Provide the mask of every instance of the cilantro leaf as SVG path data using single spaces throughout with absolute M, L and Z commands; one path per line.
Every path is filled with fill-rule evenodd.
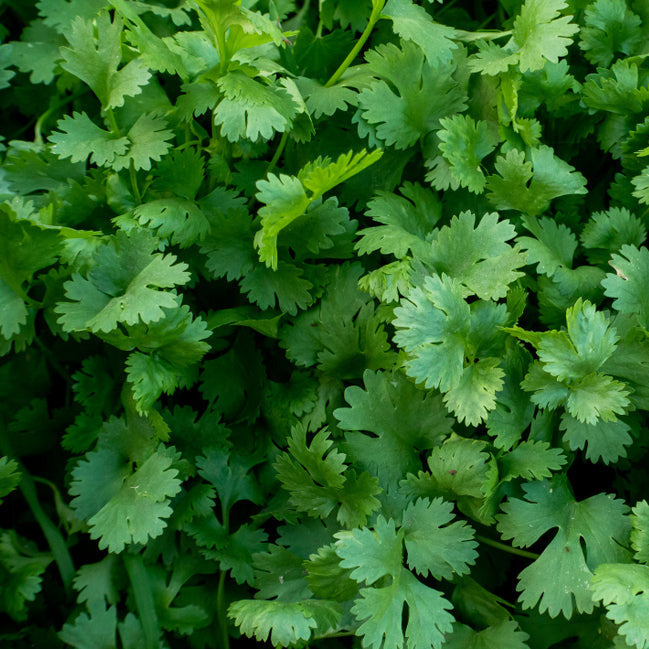
M 394 484 L 409 471 L 414 471 L 418 465 L 418 452 L 432 448 L 450 432 L 451 422 L 448 418 L 439 397 L 416 389 L 414 385 L 399 373 L 372 372 L 368 370 L 362 375 L 365 387 L 351 386 L 345 390 L 345 399 L 349 405 L 335 410 L 334 414 L 343 430 L 350 431 L 345 434 L 346 446 L 357 464 L 378 476 L 382 485 Z
M 375 128 L 377 137 L 387 145 L 393 145 L 399 149 L 405 149 L 438 127 L 440 118 L 465 110 L 466 106 L 464 93 L 452 76 L 456 69 L 451 62 L 439 64 L 435 67 L 425 61 L 424 52 L 412 42 L 406 40 L 400 49 L 394 45 L 381 45 L 365 54 L 371 71 L 379 79 L 369 88 L 363 89 L 358 98 L 360 115 L 363 121 Z M 397 95 L 391 88 L 397 89 Z
M 624 547 L 630 528 L 626 514 L 627 508 L 622 502 L 604 494 L 598 494 L 578 503 L 572 496 L 565 478 L 559 477 L 550 482 L 535 482 L 524 485 L 525 499 L 510 498 L 502 507 L 504 513 L 498 517 L 498 528 L 505 539 L 512 539 L 516 547 L 529 547 L 545 533 L 556 528 L 557 532 L 538 559 L 520 573 L 517 588 L 523 608 L 539 607 L 539 611 L 555 616 L 561 613 L 569 619 L 575 609 L 580 612 L 592 612 L 593 603 L 589 585 L 593 570 L 602 563 L 622 561 L 628 554 Z M 548 574 L 556 575 L 555 581 L 549 581 L 544 577 Z
M 353 527 L 364 524 L 371 513 L 379 507 L 379 501 L 374 498 L 381 490 L 376 479 L 366 474 L 357 477 L 353 471 L 347 471 L 346 455 L 331 447 L 333 443 L 329 438 L 329 433 L 325 428 L 317 433 L 308 447 L 306 443 L 306 429 L 299 425 L 294 427 L 288 442 L 288 453 L 284 453 L 273 463 L 283 487 L 290 493 L 290 502 L 297 510 L 325 519 L 339 503 L 341 505 L 337 515 L 339 523 Z
M 57 123 L 58 132 L 54 132 L 49 138 L 53 146 L 52 150 L 62 159 L 70 158 L 72 162 L 85 162 L 90 156 L 90 162 L 100 166 L 111 165 L 117 156 L 125 154 L 128 148 L 129 140 L 123 136 L 118 136 L 95 125 L 85 113 L 73 113 L 72 118 L 68 115 Z
M 645 612 L 647 607 L 649 592 L 649 567 L 645 565 L 613 563 L 604 563 L 598 566 L 592 579 L 593 597 L 596 601 L 600 601 L 607 608 L 607 616 L 619 626 L 619 633 L 624 636 L 627 642 L 639 649 L 645 648 L 649 632 Z
M 184 284 L 189 281 L 186 263 L 175 264 L 176 256 L 153 253 L 157 243 L 145 232 L 135 232 L 129 235 L 119 232 L 112 241 L 99 248 L 95 256 L 96 262 L 86 278 L 76 274 L 65 285 L 68 301 L 58 303 L 55 311 L 60 315 L 59 320 L 65 331 L 77 331 L 110 332 L 120 323 L 134 325 L 141 321 L 145 323 L 155 322 L 164 316 L 163 308 L 177 307 L 177 298 L 173 293 L 156 290 Z
M 498 157 L 495 164 L 498 175 L 492 175 L 487 178 L 488 199 L 498 209 L 513 209 L 534 216 L 538 216 L 547 209 L 553 199 L 561 196 L 586 193 L 586 179 L 570 165 L 556 156 L 550 147 L 544 145 L 531 149 L 531 161 L 526 161 L 524 152 L 511 148 L 504 156 Z
M 404 531 L 397 532 L 393 520 L 387 521 L 380 515 L 373 530 L 365 528 L 348 532 L 337 532 L 336 552 L 341 558 L 341 567 L 351 569 L 351 577 L 358 582 L 365 582 L 369 586 L 361 589 L 352 609 L 355 616 L 362 623 L 357 632 L 364 637 L 364 645 L 378 649 L 385 642 L 395 646 L 403 646 L 404 636 L 412 646 L 421 649 L 432 646 L 437 649 L 442 645 L 445 633 L 450 630 L 453 617 L 447 612 L 451 607 L 439 591 L 424 585 L 402 566 L 403 542 Z M 383 576 L 392 576 L 392 583 L 387 586 L 370 587 Z M 409 614 L 405 634 L 402 627 L 402 616 L 404 605 L 408 606 Z
M 407 41 L 411 41 L 418 45 L 424 52 L 428 61 L 432 64 L 439 62 L 447 62 L 451 59 L 453 51 L 457 46 L 453 39 L 456 30 L 448 26 L 435 23 L 423 7 L 416 5 L 410 0 L 389 0 L 382 11 L 382 17 L 386 17 L 392 20 L 394 32 Z
M 21 477 L 18 464 L 15 460 L 2 456 L 0 459 L 0 505 L 3 498 L 13 491 L 18 485 L 20 483 Z
M 571 22 L 572 16 L 559 16 L 560 11 L 569 5 L 565 0 L 526 0 L 514 22 L 512 41 L 519 47 L 520 64 L 520 71 L 535 70 L 542 68 L 546 60 L 556 63 L 563 56 L 567 55 L 567 49 L 571 42 L 571 36 L 579 30 L 579 26 Z
M 440 275 L 445 274 L 459 281 L 480 298 L 496 300 L 505 297 L 510 284 L 523 275 L 517 268 L 525 264 L 525 256 L 517 249 L 511 247 L 507 242 L 515 236 L 515 229 L 508 220 L 499 221 L 496 213 L 485 214 L 476 226 L 474 213 L 464 212 L 452 218 L 450 225 L 439 229 L 423 261 Z
M 372 200 L 368 202 L 366 215 L 381 224 L 362 229 L 358 233 L 360 238 L 354 247 L 362 254 L 368 254 L 377 250 L 384 254 L 392 254 L 402 260 L 409 252 L 418 257 L 424 256 L 427 249 L 427 241 L 435 225 L 441 217 L 441 206 L 435 195 L 418 184 L 406 183 L 399 189 L 402 196 L 386 192 L 378 192 Z
M 174 244 L 184 248 L 200 241 L 210 232 L 211 228 L 209 221 L 200 208 L 194 201 L 178 198 L 171 198 L 167 199 L 158 199 L 137 206 L 131 215 L 141 226 L 150 228 L 157 236 L 167 238 Z
M 645 298 L 645 288 L 649 275 L 649 250 L 645 247 L 640 248 L 630 245 L 623 245 L 620 250 L 620 254 L 613 254 L 610 264 L 617 274 L 608 274 L 602 283 L 608 297 L 614 298 L 613 306 L 617 311 L 630 315 L 635 315 L 638 319 L 639 324 L 645 329 L 649 329 L 649 306 Z
M 486 418 L 487 413 L 496 406 L 495 393 L 502 388 L 503 373 L 497 358 L 487 356 L 498 348 L 500 334 L 495 327 L 504 325 L 507 315 L 505 306 L 479 301 L 469 306 L 463 296 L 465 292 L 460 282 L 445 275 L 425 278 L 423 287 L 414 288 L 395 310 L 394 326 L 398 329 L 393 340 L 410 355 L 405 365 L 408 374 L 429 388 L 438 387 L 445 395 L 445 402 L 461 421 L 474 425 Z
M 0 597 L 0 609 L 6 613 L 17 622 L 24 622 L 28 619 L 27 603 L 34 601 L 37 595 L 41 591 L 44 572 L 53 559 L 49 554 L 42 554 L 32 551 L 24 538 L 19 537 L 14 530 L 1 530 L 0 535 Z
M 308 600 L 292 603 L 275 601 L 246 600 L 242 599 L 231 604 L 228 609 L 228 615 L 247 637 L 253 637 L 261 642 L 269 641 L 275 647 L 284 647 L 291 646 L 300 641 L 308 641 L 316 631 L 325 632 L 335 627 L 342 613 L 342 609 L 338 603 L 325 600 Z
M 649 523 L 649 506 L 645 499 L 636 504 L 632 511 L 631 517 L 632 529 L 630 537 L 635 559 L 646 564 L 649 559 L 649 526 L 646 524 Z
M 640 33 L 641 18 L 637 15 L 621 0 L 598 0 L 586 8 L 584 16 L 584 26 L 581 30 L 579 46 L 585 53 L 586 58 L 597 66 L 606 67 L 610 65 L 617 53 L 629 55 L 640 46 Z
M 438 147 L 444 159 L 448 164 L 449 182 L 440 175 L 441 167 L 434 168 L 427 174 L 426 179 L 439 189 L 466 187 L 472 192 L 478 194 L 482 193 L 485 187 L 486 181 L 484 173 L 481 167 L 481 161 L 493 151 L 498 141 L 488 123 L 481 120 L 475 121 L 470 116 L 460 115 L 440 119 L 441 128 L 437 133 L 440 143 Z M 426 162 L 427 166 L 438 164 L 439 159 Z
M 134 59 L 118 70 L 121 59 L 121 37 L 123 26 L 121 18 L 117 15 L 111 23 L 108 12 L 102 12 L 93 21 L 85 20 L 79 16 L 72 21 L 70 28 L 65 34 L 70 46 L 60 49 L 63 56 L 61 64 L 63 68 L 83 81 L 92 89 L 104 108 L 115 108 L 123 105 L 125 97 L 130 97 L 142 93 L 142 88 L 150 79 L 150 73 L 138 59 Z
M 241 71 L 237 70 L 229 72 L 218 80 L 218 86 L 224 96 L 215 108 L 213 118 L 216 125 L 221 127 L 221 134 L 233 143 L 245 138 L 255 143 L 261 138 L 268 141 L 275 132 L 285 132 L 289 129 L 298 112 L 298 106 L 284 87 L 254 79 Z
M 364 170 L 378 160 L 382 156 L 382 151 L 367 152 L 363 150 L 355 154 L 351 151 L 342 155 L 334 162 L 326 158 L 318 158 L 304 166 L 295 176 L 269 174 L 268 180 L 262 180 L 257 183 L 258 192 L 255 198 L 264 205 L 259 211 L 261 222 L 261 229 L 256 233 L 254 242 L 259 251 L 259 259 L 274 270 L 278 267 L 277 239 L 280 233 L 306 212 L 307 208 L 329 190 Z M 313 209 L 312 215 L 318 213 Z
M 630 446 L 633 440 L 629 433 L 630 429 L 629 425 L 621 420 L 606 421 L 602 420 L 592 423 L 580 421 L 566 413 L 562 417 L 560 428 L 564 431 L 563 438 L 567 442 L 572 450 L 585 449 L 585 457 L 594 463 L 600 460 L 605 464 L 613 463 L 626 456 L 626 447 Z
M 523 220 L 526 226 L 535 237 L 522 236 L 516 240 L 527 254 L 527 260 L 529 264 L 537 264 L 537 271 L 550 277 L 554 276 L 559 268 L 570 268 L 577 245 L 576 237 L 568 227 L 553 220 L 545 217 L 538 219 L 530 217 Z
M 497 623 L 479 631 L 474 630 L 463 624 L 454 624 L 452 632 L 444 646 L 448 649 L 500 649 L 504 647 L 511 649 L 528 649 L 527 641 L 530 636 L 520 629 L 514 620 L 502 620 Z
M 165 519 L 171 515 L 170 499 L 181 491 L 181 482 L 177 477 L 178 470 L 171 468 L 173 454 L 161 447 L 146 459 L 133 471 L 126 460 L 115 450 L 101 449 L 88 454 L 72 472 L 73 479 L 69 492 L 74 496 L 72 505 L 79 515 L 88 520 L 91 538 L 99 539 L 99 548 L 119 553 L 129 543 L 142 543 L 161 534 L 166 525 Z
M 486 487 L 490 469 L 490 458 L 486 451 L 486 442 L 479 440 L 470 440 L 454 433 L 441 445 L 433 449 L 427 460 L 429 471 L 419 471 L 417 475 L 409 474 L 401 484 L 402 488 L 412 497 L 432 498 L 441 496 L 449 500 L 456 500 L 463 506 L 472 504 L 471 499 L 481 500 L 486 494 Z
M 471 563 L 475 563 L 477 542 L 473 540 L 473 530 L 463 521 L 453 521 L 452 504 L 440 498 L 436 498 L 431 501 L 427 499 L 420 499 L 408 506 L 403 514 L 402 524 L 408 567 L 424 577 L 431 575 L 437 579 L 450 579 L 454 573 L 460 575 L 469 573 Z

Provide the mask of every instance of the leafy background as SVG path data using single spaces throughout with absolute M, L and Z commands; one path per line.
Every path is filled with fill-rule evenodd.
M 649 197 L 649 51 L 649 3 L 645 0 L 502 0 L 497 3 L 421 0 L 159 0 L 3 0 L 0 53 L 2 126 L 0 180 L 0 373 L 0 638 L 5 646 L 145 649 L 258 645 L 430 649 L 624 649 L 649 647 L 649 521 L 646 424 L 649 407 L 649 252 L 645 246 Z

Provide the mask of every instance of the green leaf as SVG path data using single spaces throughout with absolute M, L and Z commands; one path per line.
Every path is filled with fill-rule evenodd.
M 274 270 L 278 268 L 277 238 L 280 233 L 305 213 L 308 207 L 325 193 L 370 166 L 381 157 L 382 151 L 367 152 L 363 150 L 358 153 L 349 152 L 342 155 L 334 162 L 327 158 L 318 158 L 305 166 L 294 176 L 268 174 L 268 180 L 257 181 L 258 192 L 255 198 L 264 205 L 259 211 L 261 222 L 261 229 L 256 233 L 254 242 L 259 251 L 259 259 Z M 317 214 L 318 210 L 312 210 L 311 215 Z
M 646 284 L 649 279 L 649 250 L 645 247 L 640 248 L 630 245 L 623 245 L 620 250 L 620 254 L 613 254 L 610 264 L 617 274 L 608 274 L 602 283 L 606 296 L 614 299 L 613 306 L 617 311 L 625 314 L 637 316 L 639 324 L 645 329 L 649 329 L 649 305 L 645 297 L 645 290 Z
M 644 565 L 604 563 L 596 568 L 592 583 L 594 601 L 600 601 L 607 608 L 607 616 L 619 626 L 619 633 L 626 638 L 627 643 L 640 649 L 646 647 L 649 640 L 649 626 L 646 613 L 649 603 L 649 567 Z
M 93 21 L 85 20 L 79 16 L 72 21 L 69 31 L 64 32 L 70 46 L 61 49 L 63 59 L 60 66 L 86 83 L 93 91 L 100 101 L 103 107 L 108 109 L 123 106 L 125 97 L 138 95 L 151 76 L 140 60 L 134 59 L 118 70 L 121 59 L 121 37 L 123 26 L 122 20 L 117 15 L 111 23 L 109 12 L 102 12 Z
M 363 588 L 360 592 L 360 598 L 356 600 L 352 611 L 358 620 L 363 622 L 357 632 L 363 636 L 363 645 L 375 649 L 385 646 L 403 647 L 404 638 L 408 640 L 408 646 L 414 649 L 440 649 L 444 642 L 446 633 L 450 631 L 453 619 L 448 610 L 451 606 L 443 597 L 440 592 L 421 583 L 410 573 L 403 569 L 391 586 L 379 588 Z M 408 620 L 405 631 L 401 630 L 404 605 L 408 607 Z
M 126 153 L 116 155 L 115 159 L 111 166 L 116 171 L 128 168 L 132 164 L 135 170 L 151 170 L 151 161 L 159 161 L 172 148 L 169 142 L 174 136 L 173 132 L 166 128 L 168 124 L 164 118 L 153 114 L 141 114 L 126 135 L 131 143 Z
M 483 420 L 496 405 L 495 394 L 502 386 L 503 373 L 497 358 L 487 356 L 499 348 L 502 335 L 498 328 L 503 326 L 507 318 L 506 307 L 489 302 L 477 301 L 470 306 L 464 299 L 465 289 L 457 279 L 435 276 L 425 278 L 423 286 L 414 288 L 394 311 L 394 326 L 398 329 L 393 340 L 410 355 L 405 364 L 407 373 L 428 388 L 437 387 L 445 394 L 445 402 L 460 420 L 473 424 Z
M 539 442 L 527 440 L 520 443 L 516 448 L 499 458 L 498 463 L 500 471 L 501 481 L 507 481 L 521 477 L 526 480 L 542 480 L 550 477 L 553 471 L 558 471 L 567 463 L 567 459 L 560 449 L 552 448 L 545 442 Z
M 576 238 L 570 229 L 564 225 L 545 217 L 538 219 L 529 216 L 524 222 L 526 226 L 535 237 L 522 236 L 517 239 L 518 243 L 527 254 L 527 263 L 532 264 L 537 264 L 537 272 L 552 277 L 560 267 L 571 268 L 575 251 L 577 247 L 577 242 Z
M 101 449 L 88 454 L 72 471 L 73 481 L 69 491 L 74 497 L 72 504 L 78 515 L 88 520 L 91 538 L 99 539 L 99 548 L 118 553 L 129 543 L 142 543 L 161 534 L 166 526 L 165 519 L 171 515 L 170 499 L 181 491 L 181 482 L 177 477 L 178 470 L 171 468 L 172 456 L 170 452 L 161 448 L 151 455 L 133 471 L 129 462 L 115 450 Z
M 645 500 L 641 500 L 632 510 L 631 519 L 632 526 L 631 537 L 631 544 L 635 554 L 635 559 L 646 564 L 649 562 L 649 505 Z
M 220 126 L 221 135 L 233 143 L 245 138 L 254 142 L 260 139 L 269 140 L 275 132 L 283 132 L 288 131 L 298 112 L 298 106 L 284 87 L 254 79 L 242 72 L 237 70 L 220 77 L 217 83 L 224 96 L 214 110 L 213 118 L 216 126 Z
M 629 55 L 636 51 L 641 45 L 641 18 L 631 11 L 624 0 L 598 0 L 586 8 L 584 19 L 585 26 L 581 29 L 579 46 L 585 53 L 586 58 L 595 65 L 602 67 L 609 67 L 617 53 Z
M 578 25 L 571 23 L 572 15 L 560 16 L 560 11 L 566 8 L 569 4 L 564 0 L 526 0 L 519 15 L 514 22 L 512 40 L 519 49 L 519 68 L 521 72 L 537 70 L 543 67 L 546 60 L 556 63 L 560 57 L 565 56 L 572 41 L 571 37 L 579 30 Z
M 439 189 L 465 187 L 474 193 L 479 194 L 484 191 L 486 180 L 481 164 L 482 160 L 493 151 L 498 141 L 491 128 L 487 122 L 481 120 L 475 121 L 471 117 L 463 115 L 456 115 L 440 120 L 441 129 L 437 133 L 440 143 L 438 147 L 449 167 L 450 180 L 445 180 L 441 175 L 438 169 L 433 168 L 427 175 L 426 179 Z M 436 163 L 435 159 L 426 165 Z
M 204 239 L 211 229 L 210 223 L 200 208 L 193 201 L 179 198 L 171 198 L 167 199 L 159 199 L 142 204 L 136 207 L 131 216 L 142 226 L 150 228 L 160 237 L 168 238 L 171 243 L 183 248 L 187 247 Z
M 514 248 L 507 243 L 517 234 L 509 220 L 499 221 L 497 213 L 486 213 L 477 225 L 475 215 L 470 212 L 463 212 L 458 216 L 454 216 L 449 225 L 439 229 L 423 261 L 440 275 L 445 274 L 459 281 L 481 299 L 491 299 L 496 300 L 506 296 L 509 285 L 524 274 L 517 269 L 525 264 L 526 258 L 518 248 Z
M 212 447 L 203 455 L 197 459 L 196 464 L 200 475 L 215 487 L 220 501 L 225 510 L 229 511 L 234 504 L 241 501 L 248 501 L 258 504 L 263 500 L 260 486 L 251 470 L 255 463 L 253 459 L 242 456 L 233 452 L 229 452 L 225 449 Z
M 288 647 L 300 641 L 308 641 L 316 631 L 325 632 L 335 627 L 342 613 L 339 603 L 323 600 L 305 600 L 301 602 L 291 603 L 274 601 L 247 600 L 243 599 L 232 603 L 228 609 L 228 615 L 241 630 L 243 634 L 262 642 L 269 640 L 274 647 Z
M 165 315 L 164 308 L 177 307 L 177 296 L 171 292 L 158 290 L 185 284 L 189 281 L 186 263 L 177 263 L 174 255 L 164 255 L 153 252 L 158 244 L 144 232 L 133 232 L 130 236 L 118 231 L 114 239 L 97 250 L 94 265 L 86 278 L 76 273 L 65 285 L 67 301 L 58 303 L 54 311 L 60 315 L 59 320 L 65 331 L 76 331 L 111 332 L 121 323 L 132 325 L 158 321 Z
M 463 624 L 454 624 L 452 633 L 444 645 L 447 649 L 501 649 L 505 647 L 509 649 L 528 649 L 527 641 L 529 638 L 528 634 L 521 630 L 516 622 L 512 620 L 503 620 L 478 632 Z
M 120 136 L 96 126 L 86 114 L 75 112 L 71 117 L 67 115 L 57 123 L 58 132 L 54 132 L 48 139 L 53 144 L 52 151 L 62 159 L 70 158 L 72 162 L 85 162 L 90 156 L 90 162 L 102 166 L 111 166 L 115 160 L 116 156 L 125 154 L 129 145 L 128 137 Z
M 486 442 L 464 438 L 453 433 L 442 445 L 432 450 L 427 460 L 429 472 L 419 471 L 417 475 L 409 474 L 401 486 L 412 496 L 432 498 L 438 496 L 451 500 L 470 498 L 481 499 L 485 494 L 485 489 L 489 471 L 488 467 L 489 457 L 486 451 Z
M 632 444 L 633 439 L 629 433 L 631 427 L 621 420 L 605 421 L 601 420 L 594 423 L 585 423 L 565 413 L 562 417 L 560 427 L 563 432 L 563 438 L 569 445 L 572 450 L 580 449 L 585 451 L 585 457 L 592 462 L 596 462 L 600 460 L 605 464 L 614 463 L 627 455 L 627 447 Z
M 492 175 L 487 178 L 488 199 L 498 209 L 513 209 L 536 217 L 546 210 L 553 199 L 561 196 L 586 193 L 586 179 L 568 163 L 555 156 L 554 151 L 548 146 L 542 145 L 531 150 L 531 160 L 526 160 L 525 153 L 512 148 L 503 156 L 498 157 L 495 164 L 498 175 Z
M 340 566 L 346 569 L 351 569 L 350 577 L 360 583 L 373 584 L 381 578 L 388 575 L 396 578 L 402 571 L 403 533 L 397 533 L 394 519 L 387 520 L 379 514 L 373 529 L 365 528 L 339 532 L 335 535 L 337 539 L 335 547 L 336 552 L 341 559 Z
M 306 441 L 306 429 L 301 424 L 293 428 L 288 443 L 288 453 L 281 454 L 274 464 L 279 480 L 290 495 L 290 503 L 299 511 L 307 513 L 311 516 L 325 518 L 341 503 L 337 518 L 341 524 L 352 526 L 365 523 L 368 516 L 379 507 L 379 502 L 373 497 L 382 490 L 378 487 L 378 481 L 365 473 L 357 477 L 354 471 L 347 472 L 346 456 L 333 447 L 327 429 L 319 430 L 308 447 Z
M 622 502 L 602 493 L 579 502 L 570 494 L 566 478 L 561 476 L 551 481 L 535 482 L 524 485 L 524 499 L 510 498 L 502 507 L 504 513 L 498 517 L 498 527 L 505 540 L 512 539 L 515 547 L 530 547 L 546 532 L 556 529 L 555 535 L 536 560 L 520 573 L 517 588 L 523 608 L 537 607 L 542 614 L 547 611 L 552 618 L 560 613 L 569 619 L 574 611 L 590 613 L 594 608 L 589 586 L 593 570 L 602 563 L 624 561 L 629 556 L 624 547 L 627 543 L 630 526 L 626 515 L 627 507 Z M 553 580 L 547 581 L 548 574 L 556 576 Z
M 473 540 L 473 530 L 463 521 L 453 521 L 452 504 L 440 498 L 436 498 L 431 501 L 427 499 L 420 499 L 408 506 L 403 514 L 402 524 L 408 567 L 424 577 L 431 575 L 437 579 L 451 579 L 454 573 L 460 575 L 467 574 L 470 570 L 469 566 L 474 563 L 477 557 L 477 542 Z
M 53 558 L 48 554 L 41 554 L 36 551 L 27 540 L 18 536 L 14 530 L 1 530 L 0 538 L 0 610 L 6 613 L 17 622 L 25 622 L 28 618 L 27 604 L 33 601 L 41 590 L 44 573 Z
M 428 240 L 435 225 L 441 216 L 441 204 L 435 195 L 418 184 L 406 183 L 400 189 L 401 195 L 379 191 L 372 200 L 368 202 L 366 215 L 381 224 L 365 228 L 357 232 L 360 238 L 355 246 L 359 253 L 365 255 L 378 250 L 384 254 L 391 254 L 400 259 L 404 258 L 409 252 L 418 257 L 424 256 L 428 248 Z
M 582 231 L 580 238 L 583 245 L 590 250 L 586 253 L 592 261 L 609 261 L 611 253 L 618 253 L 624 244 L 638 247 L 647 240 L 647 229 L 643 222 L 626 208 L 612 207 L 605 211 L 594 213 Z
M 78 649 L 113 649 L 116 645 L 117 615 L 117 610 L 114 605 L 107 609 L 102 605 L 90 608 L 90 615 L 82 613 L 77 616 L 73 623 L 66 623 L 59 634 L 60 638 L 66 643 Z
M 2 456 L 0 459 L 0 505 L 3 498 L 13 491 L 18 485 L 21 479 L 21 475 L 19 470 L 19 466 L 15 460 Z
M 377 475 L 382 485 L 395 484 L 410 471 L 415 471 L 419 463 L 419 452 L 435 447 L 451 431 L 451 424 L 439 397 L 416 389 L 414 385 L 399 373 L 392 374 L 366 371 L 363 377 L 365 387 L 351 386 L 345 390 L 345 399 L 349 406 L 336 409 L 333 413 L 342 429 L 348 431 L 345 436 L 346 445 L 357 465 Z
M 432 64 L 439 62 L 448 62 L 452 57 L 453 51 L 457 46 L 453 39 L 455 35 L 455 30 L 448 26 L 439 24 L 433 21 L 429 13 L 422 7 L 415 4 L 410 0 L 389 0 L 382 11 L 381 15 L 392 20 L 393 26 L 393 31 L 406 41 L 412 41 L 423 50 L 428 61 Z
M 350 570 L 342 567 L 340 563 L 340 558 L 336 553 L 334 544 L 319 548 L 318 552 L 310 555 L 309 560 L 300 564 L 300 575 L 302 571 L 302 564 L 306 570 L 306 580 L 312 592 L 318 597 L 342 602 L 352 599 L 356 596 L 358 589 L 357 583 L 350 576 Z
M 363 89 L 359 95 L 359 112 L 363 122 L 374 128 L 378 139 L 399 149 L 406 149 L 439 126 L 439 119 L 462 111 L 466 108 L 464 92 L 452 76 L 457 69 L 452 62 L 440 63 L 434 67 L 425 60 L 424 52 L 410 40 L 402 43 L 402 50 L 393 44 L 381 45 L 365 54 L 371 71 L 379 80 L 370 87 Z

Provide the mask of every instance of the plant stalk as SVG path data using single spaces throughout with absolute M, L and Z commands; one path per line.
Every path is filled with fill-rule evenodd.
M 324 87 L 330 87 L 336 83 L 351 64 L 367 41 L 380 17 L 385 4 L 384 1 L 374 6 L 368 24 L 358 40 L 348 55 L 331 77 L 326 83 Z
M 484 544 L 514 555 L 534 560 L 538 559 L 540 555 L 539 554 L 519 549 L 498 541 L 479 535 L 474 536 L 479 542 Z

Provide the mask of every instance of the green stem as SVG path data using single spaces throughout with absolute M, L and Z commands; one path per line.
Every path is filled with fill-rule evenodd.
M 368 39 L 375 25 L 379 19 L 385 3 L 381 2 L 373 8 L 368 24 L 358 40 L 348 55 L 324 86 L 329 88 L 336 83 L 354 60 Z
M 113 109 L 109 107 L 105 111 L 112 133 L 120 138 L 122 134 L 121 130 L 118 125 Z
M 221 634 L 221 649 L 230 649 L 229 636 L 227 620 L 227 613 L 225 597 L 225 590 L 226 570 L 220 568 L 219 579 L 217 591 L 217 616 L 219 627 Z M 223 500 L 221 502 L 221 521 L 225 534 L 229 535 L 229 508 Z
M 538 559 L 540 555 L 536 553 L 530 552 L 516 548 L 498 541 L 479 535 L 474 536 L 479 542 L 490 546 L 505 552 L 518 556 L 534 560 Z
M 137 177 L 137 173 L 135 169 L 133 160 L 131 160 L 129 168 L 129 173 L 133 195 L 135 200 L 138 205 L 142 203 L 142 196 L 139 189 Z
M 479 31 L 473 32 L 462 30 L 456 30 L 454 38 L 457 40 L 464 42 L 473 42 L 479 40 L 495 40 L 504 37 L 509 36 L 513 33 L 512 30 L 498 31 Z
M 225 583 L 226 571 L 222 569 L 220 570 L 217 594 L 217 614 L 219 626 L 221 633 L 221 645 L 222 649 L 229 649 L 229 635 L 227 623 L 227 613 L 225 605 Z
M 266 170 L 266 176 L 274 169 L 280 158 L 283 152 L 285 147 L 288 140 L 288 133 L 284 132 L 281 138 L 277 148 Z
M 59 570 L 66 594 L 70 595 L 72 588 L 72 583 L 75 573 L 74 565 L 66 543 L 62 535 L 43 509 L 39 501 L 34 480 L 21 462 L 13 456 L 10 443 L 6 434 L 3 430 L 0 434 L 0 449 L 3 454 L 13 458 L 19 466 L 21 477 L 19 488 L 31 511 L 42 531 L 49 546 L 55 562 Z
M 134 594 L 136 607 L 146 640 L 147 649 L 158 649 L 160 645 L 160 631 L 153 594 L 150 585 L 148 574 L 141 555 L 124 554 L 124 562 Z

